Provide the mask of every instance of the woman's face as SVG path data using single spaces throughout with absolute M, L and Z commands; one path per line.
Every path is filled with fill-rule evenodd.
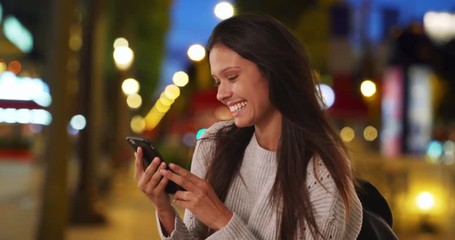
M 269 88 L 267 79 L 264 78 L 255 63 L 244 58 L 232 50 L 220 44 L 216 44 L 211 50 L 209 58 L 212 75 L 218 88 L 217 99 L 228 107 L 234 119 L 235 124 L 239 127 L 255 126 L 274 127 L 278 127 L 275 125 L 270 125 L 278 122 L 275 121 L 280 114 L 272 105 L 269 100 Z

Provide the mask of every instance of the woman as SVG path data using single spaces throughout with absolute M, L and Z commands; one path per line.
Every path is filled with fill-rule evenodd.
M 362 225 L 362 207 L 355 190 L 349 161 L 341 140 L 329 123 L 327 117 L 321 107 L 321 100 L 309 61 L 300 43 L 287 28 L 271 17 L 258 14 L 244 14 L 230 18 L 219 23 L 212 32 L 207 47 L 211 72 L 218 88 L 217 99 L 231 109 L 233 120 L 214 124 L 197 143 L 192 162 L 191 173 L 176 165 L 169 164 L 171 171 L 165 169 L 166 165 L 157 159 L 144 171 L 141 164 L 142 151 L 136 153 L 135 176 L 139 187 L 154 204 L 162 238 L 177 239 L 356 239 Z M 171 205 L 170 197 L 162 190 L 170 179 L 187 190 L 177 191 L 172 198 L 175 204 L 186 209 L 183 222 Z

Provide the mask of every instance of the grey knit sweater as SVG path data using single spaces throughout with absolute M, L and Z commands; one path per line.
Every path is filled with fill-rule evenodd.
M 267 240 L 276 239 L 276 211 L 271 205 L 269 194 L 274 182 L 277 168 L 276 153 L 266 150 L 259 146 L 254 134 L 246 149 L 240 172 L 241 177 L 236 177 L 233 182 L 225 201 L 226 206 L 235 214 L 227 225 L 210 235 L 207 239 L 218 240 L 251 240 L 256 239 Z M 343 239 L 350 240 L 356 239 L 362 224 L 362 208 L 358 197 L 354 195 L 354 201 L 351 205 L 350 214 L 346 217 L 346 210 L 334 182 L 325 166 L 320 159 L 313 159 L 308 167 L 307 186 L 310 196 L 310 200 L 313 205 L 318 226 L 325 239 Z M 165 237 L 159 226 L 159 231 L 162 239 L 202 239 L 200 236 L 207 232 L 207 228 L 202 225 L 191 212 L 185 210 L 184 219 L 176 216 L 175 229 L 169 237 Z M 213 141 L 198 141 L 193 158 L 191 171 L 201 178 L 205 175 L 208 157 L 213 149 Z M 299 239 L 312 239 L 309 230 L 299 229 Z M 216 131 L 222 125 L 218 123 L 211 127 L 207 132 Z M 315 164 L 316 171 L 312 171 Z M 315 180 L 317 176 L 320 181 Z

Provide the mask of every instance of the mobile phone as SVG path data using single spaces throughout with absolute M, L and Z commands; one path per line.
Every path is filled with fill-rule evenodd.
M 134 151 L 137 152 L 138 147 L 141 147 L 143 151 L 143 158 L 142 156 L 144 169 L 145 169 L 150 165 L 152 161 L 155 157 L 159 157 L 161 161 L 165 161 L 153 144 L 152 145 L 151 141 L 145 138 L 139 137 L 128 136 L 126 139 L 130 146 L 132 146 Z M 169 181 L 165 188 L 165 192 L 170 193 L 168 194 L 173 194 L 178 190 L 184 190 L 182 187 L 173 182 L 169 180 Z M 168 166 L 167 169 L 169 169 Z

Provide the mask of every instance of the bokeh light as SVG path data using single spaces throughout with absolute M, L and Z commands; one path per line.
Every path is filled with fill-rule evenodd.
M 86 118 L 82 115 L 76 115 L 72 117 L 70 121 L 70 124 L 73 129 L 80 130 L 84 129 L 86 126 Z
M 7 70 L 7 66 L 6 62 L 2 59 L 0 59 L 0 74 L 5 71 Z
M 376 84 L 370 80 L 366 80 L 362 82 L 360 88 L 362 95 L 366 97 L 370 97 L 374 95 L 376 92 Z
M 202 45 L 198 44 L 192 44 L 188 49 L 187 54 L 189 58 L 193 61 L 201 61 L 203 58 L 204 60 L 205 54 L 206 54 L 205 49 Z
M 137 116 L 133 116 L 131 120 L 130 125 L 131 130 L 135 133 L 140 133 L 144 131 L 146 123 L 145 124 L 145 120 L 142 116 L 138 115 L 135 115 Z
M 332 88 L 326 84 L 319 84 L 319 89 L 320 89 L 323 102 L 322 104 L 321 102 L 321 106 L 325 108 L 329 108 L 334 104 L 335 100 L 335 94 Z
M 116 66 L 121 70 L 125 70 L 129 68 L 131 65 L 133 61 L 134 57 L 134 53 L 129 47 L 125 46 L 120 46 L 116 48 L 115 49 L 113 55 L 115 62 Z
M 17 75 L 18 74 L 21 72 L 22 67 L 20 62 L 16 60 L 12 61 L 8 64 L 7 70 L 8 68 L 8 71 L 12 72 Z
M 429 158 L 430 162 L 435 162 L 439 160 L 443 153 L 443 147 L 441 143 L 437 141 L 431 141 L 428 146 L 427 149 L 427 157 Z
M 366 141 L 374 141 L 378 136 L 378 131 L 375 127 L 371 126 L 368 126 L 364 129 L 363 134 L 363 135 Z
M 189 77 L 188 74 L 183 71 L 179 71 L 175 73 L 174 74 L 172 80 L 175 85 L 179 87 L 183 87 L 187 85 L 189 81 Z
M 433 195 L 429 192 L 424 191 L 426 192 L 422 192 L 417 196 L 417 200 L 416 203 L 419 209 L 426 211 L 430 210 L 434 205 L 434 199 Z
M 167 98 L 172 100 L 178 98 L 180 94 L 180 90 L 176 85 L 172 84 L 170 84 L 165 88 L 164 93 Z
M 355 132 L 352 128 L 345 126 L 347 127 L 342 128 L 340 132 L 340 136 L 343 141 L 346 142 L 351 142 L 355 137 Z
M 139 108 L 142 104 L 142 97 L 138 94 L 134 93 L 129 95 L 128 96 L 126 100 L 127 104 L 129 108 L 135 109 Z
M 6 38 L 23 52 L 26 53 L 30 53 L 33 48 L 34 42 L 32 33 L 14 16 L 8 16 L 4 18 L 3 25 L 3 32 Z
M 430 11 L 425 14 L 423 19 L 424 29 L 427 34 L 434 42 L 443 44 L 455 38 L 455 14 L 446 12 L 438 12 Z
M 228 2 L 225 1 L 217 3 L 214 9 L 214 13 L 216 17 L 222 20 L 232 17 L 234 14 L 234 8 L 232 4 Z
M 123 92 L 127 95 L 134 94 L 138 93 L 140 88 L 139 82 L 135 79 L 131 78 L 128 78 L 124 80 L 121 87 Z
M 123 47 L 128 47 L 129 45 L 128 41 L 126 41 L 128 40 L 122 37 L 119 38 L 117 38 L 114 42 L 113 46 L 114 48 Z

